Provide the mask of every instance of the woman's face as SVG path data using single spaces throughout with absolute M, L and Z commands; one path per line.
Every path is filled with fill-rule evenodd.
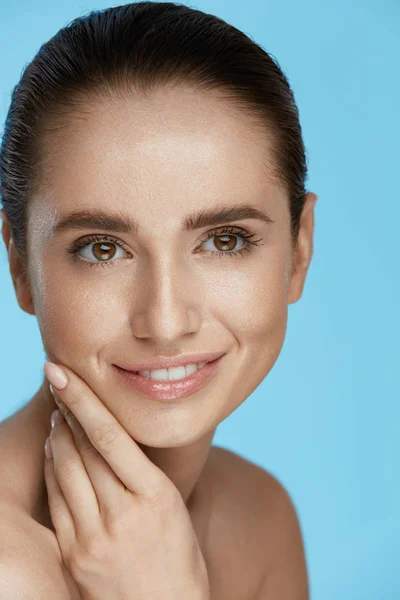
M 155 447 L 181 446 L 193 442 L 215 428 L 249 396 L 271 370 L 284 343 L 288 304 L 299 299 L 291 285 L 292 261 L 288 200 L 283 189 L 269 180 L 265 165 L 268 160 L 268 137 L 251 129 L 246 115 L 240 116 L 223 100 L 184 89 L 158 91 L 146 99 L 95 100 L 60 133 L 49 135 L 48 193 L 33 198 L 29 206 L 29 268 L 33 303 L 48 359 L 68 366 L 83 378 L 136 441 Z M 187 354 L 202 352 L 226 353 L 215 378 L 194 395 L 171 402 L 155 401 L 128 389 L 113 366 L 180 352 Z M 52 230 L 62 220 L 75 211 L 102 212 L 136 222 L 137 229 L 129 232 L 98 226 Z M 272 222 L 255 218 L 233 219 L 191 230 L 181 224 L 191 216 L 245 204 L 269 216 Z M 86 242 L 75 255 L 69 252 L 76 242 Z M 107 236 L 106 245 L 97 242 Z

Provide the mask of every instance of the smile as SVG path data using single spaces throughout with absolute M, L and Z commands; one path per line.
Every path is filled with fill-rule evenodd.
M 221 362 L 225 354 L 212 361 L 204 363 L 193 364 L 165 369 L 138 372 L 126 370 L 116 365 L 114 367 L 119 375 L 122 382 L 132 391 L 151 399 L 167 401 L 187 397 L 203 389 L 218 373 Z
M 147 378 L 149 378 L 155 381 L 179 381 L 184 379 L 200 370 L 206 366 L 206 362 L 195 364 L 190 364 L 183 366 L 171 367 L 167 369 L 148 370 L 138 371 L 134 371 L 135 373 Z

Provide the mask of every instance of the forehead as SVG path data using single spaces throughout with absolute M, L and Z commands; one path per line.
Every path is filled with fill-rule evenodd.
M 81 110 L 77 108 L 66 117 L 66 125 L 58 132 L 45 134 L 46 184 L 61 211 L 77 208 L 77 203 L 93 209 L 99 202 L 112 204 L 122 210 L 134 201 L 137 208 L 143 205 L 147 210 L 170 209 L 180 212 L 179 206 L 192 205 L 206 207 L 208 203 L 225 203 L 230 198 L 233 203 L 250 198 L 273 197 L 279 186 L 272 178 L 272 135 L 259 123 L 257 128 L 248 115 L 218 95 L 184 88 L 157 90 L 146 96 L 130 97 L 118 95 L 108 98 L 87 98 Z

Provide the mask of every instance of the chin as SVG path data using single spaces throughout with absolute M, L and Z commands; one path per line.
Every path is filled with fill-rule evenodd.
M 154 448 L 176 448 L 189 446 L 200 441 L 204 437 L 204 433 L 199 433 L 198 430 L 188 430 L 187 426 L 182 425 L 180 428 L 175 422 L 175 427 L 169 425 L 164 418 L 160 433 L 156 432 L 156 428 L 150 425 L 151 430 L 148 435 L 137 435 L 133 434 L 131 436 L 139 446 L 142 446 Z

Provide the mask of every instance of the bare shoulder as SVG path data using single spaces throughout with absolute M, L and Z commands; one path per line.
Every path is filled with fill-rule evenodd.
M 308 600 L 309 596 L 307 567 L 301 529 L 295 506 L 288 492 L 278 479 L 262 467 L 227 449 L 215 445 L 214 456 L 214 466 L 216 473 L 222 480 L 221 492 L 224 509 L 241 524 L 237 542 L 245 548 L 247 565 L 250 559 L 257 565 L 257 587 L 249 597 L 259 600 Z
M 6 598 L 18 598 L 22 600 L 34 598 L 42 600 L 49 600 L 55 598 L 62 600 L 79 600 L 74 588 L 66 577 L 55 535 L 48 529 L 42 526 L 19 508 L 12 505 L 8 500 L 0 499 L 0 538 L 3 542 L 0 546 L 0 588 Z
M 218 476 L 223 478 L 225 485 L 221 488 L 226 490 L 227 494 L 231 495 L 233 485 L 235 504 L 243 506 L 250 506 L 245 502 L 249 502 L 258 518 L 262 515 L 266 516 L 279 510 L 294 510 L 293 504 L 287 491 L 280 481 L 271 473 L 259 465 L 223 447 L 213 446 L 214 452 L 214 468 L 219 470 Z

